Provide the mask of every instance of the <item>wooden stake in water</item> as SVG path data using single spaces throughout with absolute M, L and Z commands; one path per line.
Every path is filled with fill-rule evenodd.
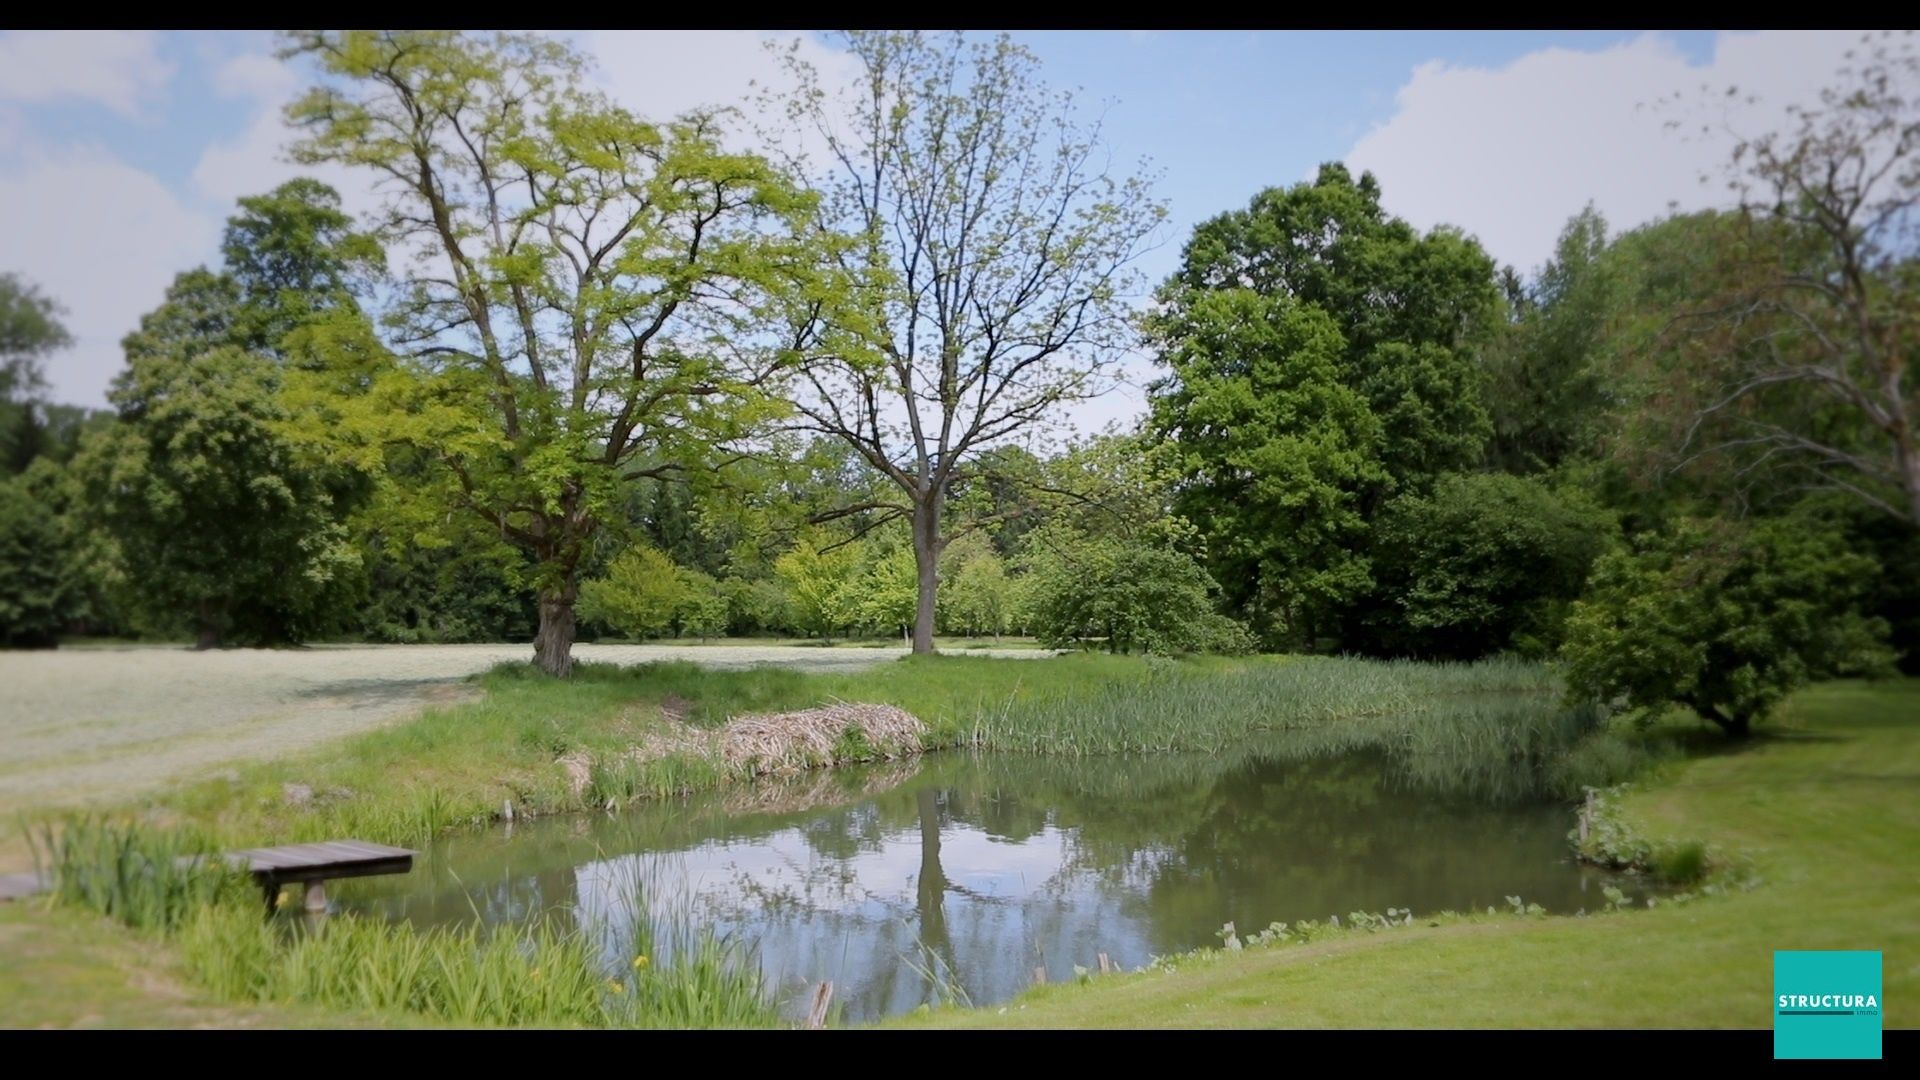
M 833 994 L 833 984 L 829 981 L 823 981 L 816 986 L 812 997 L 812 1001 L 805 1022 L 805 1027 L 809 1029 L 822 1029 L 825 1025 Z

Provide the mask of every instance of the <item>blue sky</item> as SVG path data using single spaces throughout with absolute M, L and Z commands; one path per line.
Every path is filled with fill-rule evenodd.
M 1039 54 L 1051 84 L 1079 88 L 1086 103 L 1104 108 L 1106 138 L 1120 161 L 1150 157 L 1173 213 L 1165 241 L 1141 266 L 1155 280 L 1168 273 L 1193 223 L 1244 202 L 1261 187 L 1304 180 L 1322 160 L 1344 160 L 1378 174 L 1388 207 L 1423 228 L 1450 222 L 1480 237 L 1498 259 L 1529 269 L 1545 256 L 1561 221 L 1593 200 L 1622 228 L 1716 197 L 1697 177 L 1724 157 L 1725 145 L 1674 137 L 1651 104 L 1673 92 L 1737 83 L 1763 99 L 1743 124 L 1765 124 L 1825 81 L 1856 34 L 1799 32 L 1048 32 L 1016 34 Z M 120 362 L 117 342 L 158 299 L 172 273 L 212 258 L 221 222 L 237 196 L 269 188 L 297 170 L 281 161 L 278 109 L 301 85 L 301 74 L 272 58 L 272 38 L 263 32 L 0 32 L 0 267 L 38 281 L 67 305 L 78 344 L 49 365 L 56 399 L 97 405 Z M 736 103 L 774 68 L 753 32 L 586 32 L 574 36 L 597 60 L 604 87 L 641 113 L 661 116 L 703 103 Z M 1137 393 L 1121 393 L 1091 419 L 1122 418 L 1138 406 Z M 361 180 L 331 175 L 354 207 L 372 205 Z M 826 68 L 842 60 L 825 40 L 812 38 L 805 49 Z

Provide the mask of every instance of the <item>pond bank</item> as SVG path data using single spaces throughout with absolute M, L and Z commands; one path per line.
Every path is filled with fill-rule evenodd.
M 1338 934 L 1302 945 L 1211 952 L 1174 970 L 1092 978 L 1087 985 L 1050 985 L 988 1010 L 946 1009 L 895 1023 L 955 1027 L 1473 1027 L 1764 1028 L 1770 1025 L 1771 951 L 1778 949 L 1869 949 L 1883 952 L 1886 1027 L 1920 1026 L 1920 753 L 1920 679 L 1874 684 L 1834 683 L 1800 692 L 1752 745 L 1737 747 L 1702 742 L 1690 758 L 1635 786 L 1620 801 L 1620 813 L 1650 837 L 1701 840 L 1751 859 L 1757 887 L 1688 903 L 1589 918 L 1474 917 L 1370 933 Z

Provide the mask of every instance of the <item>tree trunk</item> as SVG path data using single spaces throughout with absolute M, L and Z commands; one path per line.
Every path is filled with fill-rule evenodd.
M 535 662 L 546 674 L 560 678 L 570 677 L 572 666 L 571 648 L 575 638 L 575 618 L 574 605 L 577 595 L 577 585 L 570 581 L 558 588 L 542 590 L 539 596 L 539 625 L 535 641 Z
M 942 498 L 936 494 L 929 499 L 915 501 L 912 525 L 913 543 L 917 575 L 917 604 L 912 633 L 912 652 L 917 655 L 934 653 L 934 632 L 938 582 L 938 562 L 941 545 L 939 522 Z
M 196 651 L 203 651 L 219 647 L 221 643 L 222 635 L 219 622 L 214 617 L 210 605 L 205 599 L 198 604 L 196 623 L 197 627 L 195 647 Z
M 1729 738 L 1742 739 L 1749 737 L 1751 733 L 1750 717 L 1745 714 L 1729 716 L 1715 706 L 1709 705 L 1694 705 L 1695 711 L 1701 716 L 1718 725 Z

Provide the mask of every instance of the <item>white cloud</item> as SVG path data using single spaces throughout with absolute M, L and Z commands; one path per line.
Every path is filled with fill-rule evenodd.
M 7 268 L 23 272 L 69 309 L 65 321 L 77 339 L 75 345 L 50 361 L 47 373 L 53 400 L 100 406 L 111 378 L 122 366 L 119 339 L 136 326 L 141 315 L 156 306 L 174 275 L 206 257 L 214 224 L 208 215 L 184 204 L 155 177 L 95 148 L 82 147 L 48 151 L 30 150 L 0 174 L 0 208 L 6 208 Z
M 175 69 L 158 54 L 158 37 L 154 32 L 142 30 L 17 30 L 0 34 L 0 102 L 37 103 L 74 99 L 93 102 L 127 115 L 138 115 L 156 92 L 166 85 Z
M 614 99 L 647 119 L 665 120 L 699 107 L 747 107 L 757 86 L 785 85 L 782 63 L 768 47 L 769 43 L 783 45 L 797 36 L 789 33 L 724 30 L 599 30 L 582 34 L 575 40 L 597 63 L 596 77 Z M 808 35 L 797 35 L 801 56 L 817 65 L 830 80 L 844 69 L 849 57 Z
M 212 83 L 222 95 L 251 102 L 252 112 L 246 126 L 235 136 L 212 143 L 202 153 L 191 177 L 196 193 L 210 202 L 224 218 L 239 197 L 263 193 L 296 176 L 311 176 L 328 183 L 341 193 L 343 206 L 352 213 L 363 213 L 377 204 L 370 173 L 335 165 L 305 166 L 292 163 L 286 155 L 294 134 L 284 120 L 283 109 L 303 88 L 303 73 L 266 51 L 239 54 L 224 61 L 212 74 Z
M 1842 53 L 1859 42 L 1858 31 L 1722 32 L 1708 63 L 1691 63 L 1669 38 L 1651 33 L 1615 47 L 1592 52 L 1555 48 L 1531 53 L 1499 69 L 1457 66 L 1435 61 L 1419 66 L 1397 94 L 1398 112 L 1359 140 L 1346 159 L 1380 178 L 1387 207 L 1422 228 L 1448 222 L 1478 236 L 1497 259 L 1526 269 L 1543 262 L 1565 220 L 1591 199 L 1618 231 L 1661 217 L 1673 203 L 1686 210 L 1723 203 L 1724 187 L 1700 182 L 1727 161 L 1732 136 L 1698 132 L 1702 120 L 1752 132 L 1779 124 L 1789 103 L 1812 100 L 1842 63 Z M 1741 90 L 1735 115 L 1702 112 L 1700 89 L 1722 91 L 1731 85 Z M 1676 92 L 1686 95 L 1687 108 L 1655 107 Z M 1690 133 L 1666 130 L 1668 120 L 1687 120 Z

